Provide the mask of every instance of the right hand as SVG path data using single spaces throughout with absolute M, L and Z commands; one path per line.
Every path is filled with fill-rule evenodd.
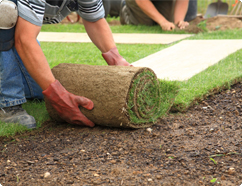
M 102 53 L 103 58 L 104 58 L 108 65 L 123 66 L 134 66 L 130 64 L 119 54 L 117 47 L 115 47 L 111 48 L 108 52 L 104 53 Z
M 61 118 L 67 122 L 71 124 L 83 125 L 91 127 L 94 127 L 94 123 L 91 121 L 80 111 L 79 106 L 83 107 L 89 110 L 93 109 L 94 105 L 92 101 L 86 98 L 81 96 L 77 96 L 69 92 L 62 86 L 58 80 L 55 80 L 55 82 L 51 83 L 47 89 L 42 92 L 45 97 L 50 103 L 52 106 L 58 113 Z
M 168 21 L 164 21 L 159 24 L 162 29 L 162 30 L 167 31 L 171 31 L 175 29 L 175 25 L 171 22 Z
M 185 27 L 189 26 L 189 23 L 185 21 L 179 21 L 177 24 L 178 28 L 181 29 L 185 29 Z

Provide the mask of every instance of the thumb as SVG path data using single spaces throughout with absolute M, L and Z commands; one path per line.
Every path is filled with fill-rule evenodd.
M 182 21 L 179 21 L 177 25 L 179 28 L 182 26 Z
M 76 96 L 75 100 L 78 105 L 83 107 L 89 110 L 92 110 L 94 106 L 94 104 L 90 99 L 80 96 Z

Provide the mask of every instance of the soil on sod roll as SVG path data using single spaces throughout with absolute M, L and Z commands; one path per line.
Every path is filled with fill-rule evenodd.
M 151 126 L 161 115 L 160 102 L 160 94 L 159 83 L 156 76 L 152 70 L 148 68 L 140 67 L 100 66 L 96 66 L 76 64 L 60 64 L 52 69 L 53 74 L 68 91 L 76 95 L 87 97 L 94 102 L 94 109 L 90 111 L 84 108 L 80 108 L 81 112 L 97 125 L 100 125 L 114 127 L 135 128 L 139 128 Z M 64 122 L 58 115 L 54 108 L 46 100 L 46 107 L 49 114 L 52 119 L 59 122 Z

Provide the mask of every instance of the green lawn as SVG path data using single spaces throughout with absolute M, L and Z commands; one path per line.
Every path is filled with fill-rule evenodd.
M 235 53 L 220 61 L 220 62 L 188 80 L 184 82 L 170 81 L 161 81 L 162 86 L 161 90 L 164 95 L 162 102 L 164 103 L 164 116 L 171 105 L 167 100 L 174 98 L 178 89 L 179 90 L 171 110 L 184 111 L 192 105 L 203 99 L 207 96 L 226 88 L 230 88 L 231 84 L 241 79 L 242 65 L 241 66 L 242 50 L 240 50 Z M 41 42 L 41 46 L 48 60 L 50 67 L 54 67 L 60 63 L 71 63 L 95 65 L 107 65 L 103 59 L 99 50 L 91 43 L 55 43 Z M 161 50 L 172 45 L 146 45 L 134 44 L 130 45 L 126 44 L 117 44 L 120 53 L 128 62 L 134 62 L 151 54 Z M 229 30 L 227 31 L 221 31 L 200 33 L 187 39 L 242 39 L 242 34 L 241 30 Z M 29 102 L 23 105 L 27 112 L 35 117 L 37 121 L 38 127 L 49 118 L 43 102 L 39 102 L 33 101 L 34 102 Z M 163 33 L 159 27 L 133 26 L 112 26 L 111 28 L 114 33 Z M 71 24 L 69 25 L 44 25 L 41 31 L 73 32 L 85 32 L 84 27 L 78 24 Z M 4 136 L 13 135 L 17 132 L 21 132 L 27 129 L 14 125 L 7 125 L 3 123 L 0 123 L 0 136 Z M 174 33 L 185 33 L 182 31 L 178 31 Z
M 172 31 L 162 31 L 160 27 L 158 25 L 150 27 L 151 26 L 137 25 L 139 26 L 129 25 L 118 25 L 116 26 L 111 26 L 111 29 L 113 33 L 161 33 L 172 34 L 177 33 L 181 34 L 186 32 L 183 31 L 175 30 L 171 32 Z M 80 24 L 58 24 L 54 25 L 43 25 L 41 31 L 44 32 L 69 32 L 80 33 L 84 33 L 86 32 L 84 26 Z M 117 17 L 116 19 L 118 19 Z

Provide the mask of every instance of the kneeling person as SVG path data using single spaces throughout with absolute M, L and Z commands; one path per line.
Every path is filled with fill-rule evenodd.
M 42 24 L 49 24 L 60 23 L 66 16 L 75 11 L 82 17 L 84 25 L 89 36 L 93 42 L 101 52 L 108 65 L 131 66 L 119 53 L 113 39 L 111 31 L 104 17 L 104 9 L 101 0 L 96 0 L 89 2 L 85 0 L 55 0 L 17 0 L 3 0 L 0 4 L 0 8 L 5 6 L 18 8 L 17 24 L 10 26 L 4 22 L 0 10 L 0 76 L 1 80 L 0 89 L 0 120 L 4 122 L 18 123 L 29 128 L 35 128 L 36 124 L 35 119 L 22 109 L 21 105 L 27 101 L 26 99 L 38 99 L 42 100 L 45 96 L 57 111 L 60 116 L 68 123 L 88 126 L 93 128 L 94 124 L 80 112 L 79 105 L 90 110 L 95 106 L 92 101 L 84 97 L 74 95 L 68 92 L 53 75 L 46 58 L 37 40 L 37 37 L 41 29 Z

